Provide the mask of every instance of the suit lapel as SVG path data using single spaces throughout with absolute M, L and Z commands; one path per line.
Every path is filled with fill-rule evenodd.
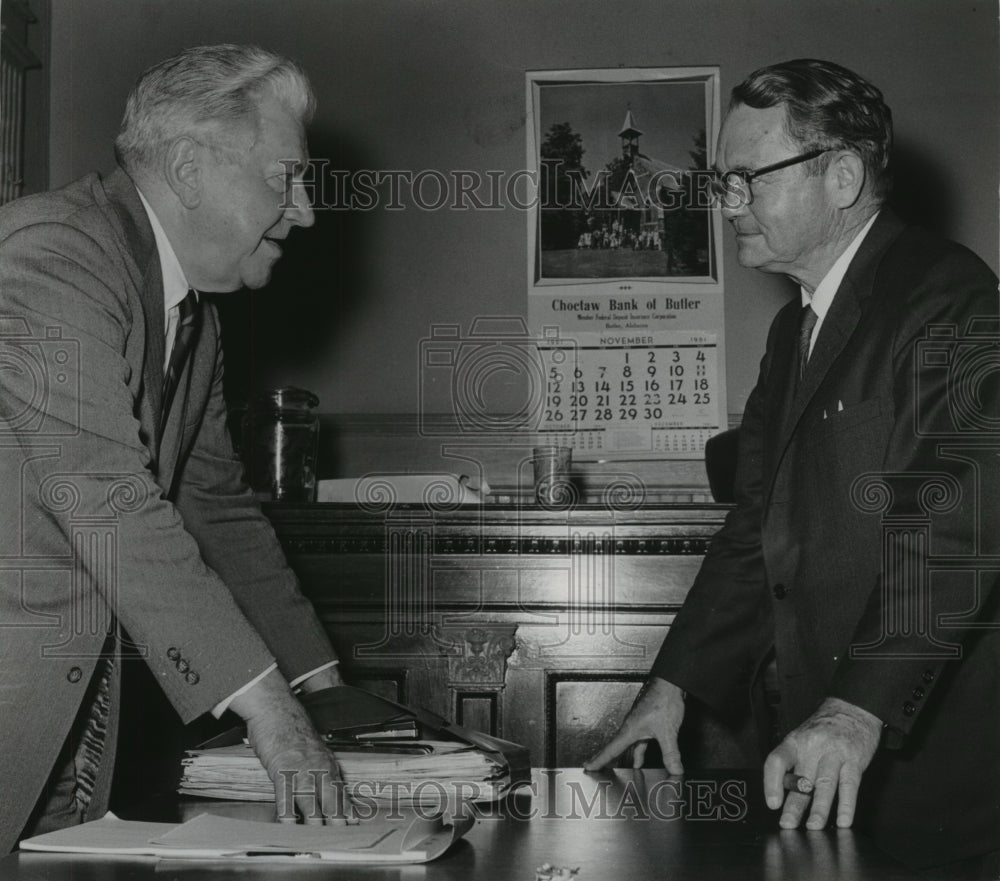
M 886 249 L 905 227 L 890 210 L 883 208 L 850 264 L 817 336 L 803 379 L 796 389 L 797 353 L 797 321 L 787 317 L 776 342 L 774 363 L 777 377 L 785 379 L 780 388 L 772 388 L 770 395 L 774 414 L 781 414 L 773 422 L 773 435 L 767 440 L 774 440 L 772 461 L 773 465 L 768 478 L 768 499 L 781 461 L 791 442 L 805 410 L 856 329 L 863 313 L 863 304 L 871 296 L 877 267 Z M 789 316 L 797 315 L 798 310 L 789 309 Z
M 791 411 L 796 382 L 797 364 L 797 340 L 799 305 L 798 299 L 785 307 L 778 319 L 779 325 L 775 338 L 774 350 L 769 373 L 765 406 L 766 417 L 764 425 L 764 450 L 769 453 L 767 460 L 770 466 L 767 473 L 772 476 L 776 470 L 782 439 L 786 434 L 786 424 Z
M 139 416 L 151 454 L 162 470 L 163 462 L 161 438 L 162 428 L 159 424 L 163 381 L 163 365 L 165 358 L 164 294 L 161 264 L 151 225 L 133 182 L 123 170 L 118 169 L 106 178 L 105 190 L 121 224 L 129 251 L 135 260 L 139 275 L 135 280 L 144 314 L 145 353 L 143 367 L 143 386 L 139 398 Z

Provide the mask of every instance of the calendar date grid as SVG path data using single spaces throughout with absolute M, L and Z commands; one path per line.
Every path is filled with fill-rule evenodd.
M 545 431 L 599 431 L 617 426 L 642 424 L 652 429 L 714 428 L 717 418 L 712 406 L 716 392 L 718 351 L 714 340 L 639 345 L 576 346 L 574 360 L 552 357 L 561 347 L 540 347 L 545 363 L 544 411 L 541 429 Z

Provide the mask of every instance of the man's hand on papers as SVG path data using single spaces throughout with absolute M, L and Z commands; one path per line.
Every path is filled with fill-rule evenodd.
M 876 716 L 843 700 L 828 697 L 811 717 L 787 736 L 769 755 L 764 766 L 764 789 L 768 806 L 773 809 L 784 808 L 779 822 L 782 828 L 797 828 L 811 803 L 806 828 L 813 830 L 825 828 L 835 795 L 838 801 L 836 823 L 839 828 L 849 828 L 853 821 L 861 777 L 871 761 L 880 740 L 882 723 Z M 811 795 L 796 791 L 785 793 L 782 782 L 789 772 L 813 782 Z
M 281 674 L 275 670 L 243 694 L 234 699 L 230 707 L 246 721 L 249 742 L 274 784 L 277 816 L 280 822 L 296 822 L 299 817 L 306 823 L 340 825 L 348 823 L 350 809 L 337 760 L 315 730 L 305 709 L 293 695 Z
M 684 716 L 684 693 L 680 688 L 658 677 L 650 677 L 615 735 L 599 753 L 583 764 L 586 771 L 600 770 L 634 744 L 632 763 L 634 768 L 642 767 L 648 741 L 655 738 L 659 744 L 665 768 L 672 774 L 684 774 L 677 739 L 677 734 Z

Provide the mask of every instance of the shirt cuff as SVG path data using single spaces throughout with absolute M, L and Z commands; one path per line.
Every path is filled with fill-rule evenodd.
M 228 708 L 232 701 L 249 690 L 269 674 L 277 668 L 277 663 L 274 662 L 252 680 L 232 694 L 213 707 L 211 711 L 212 715 L 217 719 L 221 717 Z
M 339 659 L 334 659 L 292 680 L 289 684 L 290 688 L 294 689 L 315 674 L 339 664 Z

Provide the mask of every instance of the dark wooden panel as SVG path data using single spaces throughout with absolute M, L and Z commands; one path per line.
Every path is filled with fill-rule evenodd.
M 499 694 L 495 691 L 482 692 L 466 691 L 457 691 L 455 703 L 455 720 L 457 724 L 495 736 L 499 736 L 501 732 L 501 725 L 499 715 Z
M 635 699 L 645 678 L 645 673 L 623 672 L 597 674 L 584 672 L 550 674 L 546 679 L 546 751 L 544 763 L 552 767 L 577 767 L 597 752 L 613 735 Z

